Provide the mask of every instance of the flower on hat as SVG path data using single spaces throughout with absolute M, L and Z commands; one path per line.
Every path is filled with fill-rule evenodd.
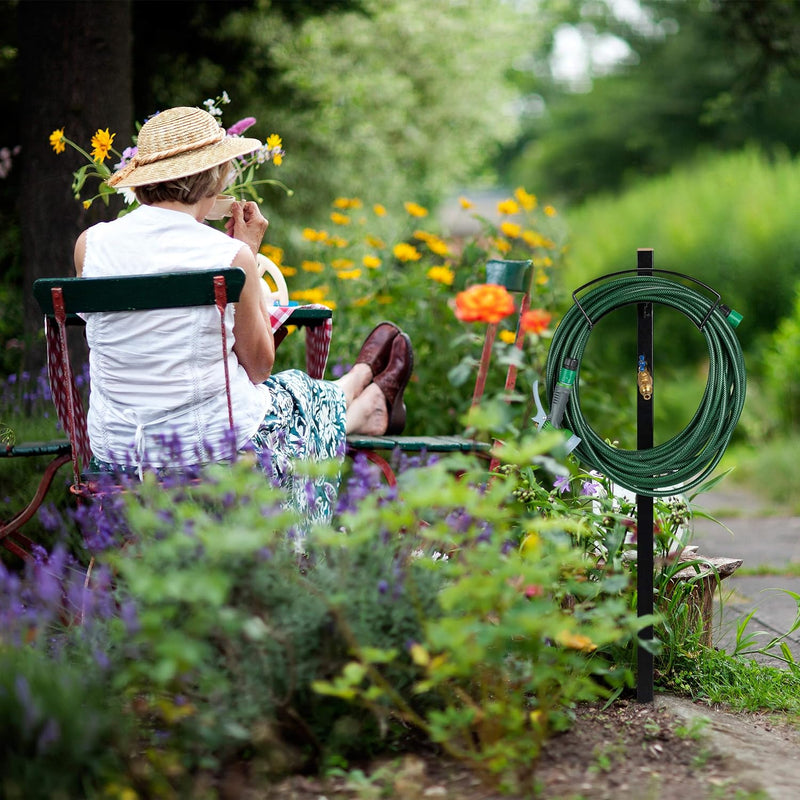
M 63 128 L 54 130 L 50 135 L 49 141 L 54 150 L 58 154 L 64 152 L 66 145 Z
M 226 132 L 228 136 L 239 136 L 256 123 L 256 119 L 253 117 L 245 117 L 229 127 Z
M 165 159 L 159 153 L 140 154 L 138 136 L 134 136 L 131 146 L 126 147 L 121 154 L 112 147 L 117 133 L 112 133 L 109 128 L 97 130 L 91 139 L 89 152 L 65 136 L 63 127 L 53 131 L 49 137 L 49 144 L 57 154 L 63 153 L 67 144 L 85 157 L 87 163 L 74 172 L 72 187 L 75 197 L 79 199 L 88 179 L 95 178 L 99 181 L 97 194 L 82 203 L 87 209 L 94 200 L 100 198 L 107 204 L 114 194 L 121 193 L 130 208 L 138 204 L 134 194 L 128 187 L 110 185 L 117 183 L 133 183 L 128 176 L 144 165 L 155 163 L 158 158 Z M 232 178 L 225 192 L 261 201 L 256 186 L 268 184 L 278 185 L 291 195 L 292 191 L 279 181 L 272 179 L 256 179 L 256 172 L 261 166 L 269 162 L 278 166 L 285 155 L 281 138 L 276 134 L 271 134 L 265 144 L 237 157 L 234 149 Z M 256 124 L 255 117 L 244 117 L 225 130 L 222 124 L 222 106 L 231 103 L 226 91 L 219 96 L 202 102 L 205 111 L 213 117 L 219 132 L 219 140 L 234 139 Z M 119 159 L 112 169 L 105 162 L 113 154 Z M 162 113 L 157 111 L 145 121 L 145 125 Z M 251 141 L 259 143 L 255 140 L 245 140 L 239 148 L 238 153 Z M 166 177 L 158 177 L 154 180 L 166 180 Z M 212 134 L 211 143 L 216 142 Z M 129 208 L 119 213 L 126 213 Z
M 98 129 L 91 140 L 92 149 L 91 154 L 95 162 L 102 162 L 108 157 L 114 138 L 116 134 L 110 134 L 108 127 L 104 130 Z

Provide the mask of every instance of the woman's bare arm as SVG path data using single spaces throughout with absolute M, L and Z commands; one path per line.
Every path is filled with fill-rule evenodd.
M 260 383 L 267 379 L 271 373 L 275 358 L 275 346 L 272 332 L 262 300 L 261 279 L 258 274 L 255 258 L 250 249 L 243 247 L 232 262 L 232 266 L 242 268 L 246 275 L 245 284 L 236 307 L 234 322 L 234 352 L 253 383 Z

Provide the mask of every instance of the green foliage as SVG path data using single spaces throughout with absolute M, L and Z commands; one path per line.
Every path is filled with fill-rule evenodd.
M 794 431 L 778 431 L 775 436 L 766 440 L 755 438 L 747 444 L 732 448 L 729 457 L 730 464 L 736 464 L 736 470 L 733 476 L 737 483 L 750 487 L 755 494 L 768 500 L 773 509 L 780 510 L 790 515 L 800 513 L 800 502 L 797 491 L 797 455 L 800 439 Z
M 797 254 L 800 250 L 800 237 L 791 212 L 800 199 L 800 162 L 786 158 L 769 159 L 751 148 L 742 152 L 709 158 L 633 189 L 620 196 L 596 199 L 569 213 L 571 252 L 565 276 L 567 287 L 574 287 L 608 272 L 636 268 L 636 248 L 651 247 L 655 249 L 655 267 L 688 274 L 721 294 L 722 301 L 745 317 L 737 332 L 746 354 L 790 311 L 794 294 Z M 670 341 L 670 347 L 662 350 L 666 364 L 697 363 L 705 356 L 699 333 L 680 315 L 655 314 L 665 318 L 655 341 Z M 618 350 L 621 333 L 608 332 L 604 350 L 609 359 Z M 758 362 L 751 362 L 748 367 L 757 370 Z
M 116 608 L 119 614 L 60 631 L 65 656 L 87 681 L 106 680 L 100 699 L 108 708 L 124 709 L 122 731 L 130 726 L 139 743 L 134 749 L 110 747 L 109 763 L 120 762 L 115 783 L 147 796 L 216 796 L 213 782 L 244 761 L 253 780 L 264 782 L 288 771 L 338 763 L 408 744 L 410 731 L 486 771 L 506 786 L 522 785 L 531 777 L 542 742 L 553 731 L 568 726 L 571 703 L 600 696 L 629 681 L 628 670 L 607 660 L 609 649 L 630 650 L 641 621 L 631 612 L 623 575 L 596 570 L 589 538 L 576 548 L 571 534 L 584 526 L 580 514 L 560 525 L 544 522 L 538 513 L 521 518 L 514 473 L 486 483 L 485 472 L 463 458 L 402 473 L 399 495 L 368 488 L 363 469 L 354 469 L 334 523 L 313 529 L 302 543 L 291 539 L 297 519 L 248 461 L 209 470 L 203 482 L 171 487 L 146 479 L 138 491 L 123 498 L 128 509 L 124 547 L 99 554 L 83 581 L 95 597 L 81 601 L 83 608 Z M 546 459 L 544 438 L 514 451 L 519 459 Z M 48 637 L 24 633 L 44 663 Z M 55 714 L 45 693 L 36 692 L 45 714 Z M 78 780 L 62 763 L 58 781 Z M 103 653 L 103 668 L 87 657 L 88 652 Z M 86 702 L 84 693 L 75 691 L 75 702 Z
M 568 532 L 584 525 L 578 514 L 547 523 L 537 513 L 520 520 L 518 504 L 508 502 L 508 491 L 516 492 L 517 476 L 498 477 L 479 494 L 470 487 L 469 477 L 457 483 L 442 465 L 405 474 L 400 508 L 375 502 L 362 503 L 348 530 L 357 531 L 356 520 L 366 513 L 375 514 L 380 528 L 417 530 L 424 549 L 440 546 L 448 557 L 423 561 L 425 568 L 447 578 L 433 605 L 427 607 L 420 637 L 408 651 L 418 672 L 410 693 L 403 697 L 385 670 L 404 654 L 360 649 L 334 680 L 315 685 L 323 694 L 357 699 L 378 714 L 394 713 L 420 728 L 448 752 L 502 778 L 508 786 L 530 777 L 544 739 L 553 731 L 568 727 L 570 704 L 608 694 L 608 686 L 624 685 L 626 670 L 611 668 L 600 652 L 606 648 L 630 646 L 634 632 L 647 621 L 635 619 L 623 595 L 626 577 L 593 571 L 594 560 L 582 546 L 575 548 Z M 539 457 L 542 445 L 527 445 L 513 455 Z M 432 705 L 425 714 L 418 712 L 416 695 Z
M 0 646 L 0 724 L 4 733 L 4 743 L 0 756 L 0 794 L 8 800 L 49 800 L 59 798 L 98 796 L 101 791 L 118 779 L 124 769 L 124 756 L 130 743 L 119 696 L 110 692 L 102 671 L 96 665 L 76 662 L 24 646 L 15 648 L 4 641 Z
M 797 430 L 800 426 L 800 378 L 797 374 L 796 366 L 800 358 L 800 284 L 798 284 L 791 313 L 781 320 L 763 355 L 764 386 L 773 401 L 773 407 L 777 416 L 777 424 Z
M 483 324 L 459 322 L 452 309 L 456 294 L 471 285 L 485 282 L 485 263 L 491 258 L 532 259 L 534 267 L 531 307 L 551 312 L 561 292 L 560 267 L 564 245 L 563 225 L 552 206 L 540 206 L 534 196 L 520 188 L 499 204 L 511 204 L 495 223 L 477 215 L 465 197 L 462 220 L 471 224 L 476 232 L 462 239 L 443 238 L 426 208 L 415 202 L 396 206 L 368 205 L 359 198 L 339 196 L 332 200 L 328 224 L 321 228 L 305 227 L 299 240 L 280 248 L 268 245 L 261 250 L 282 267 L 292 298 L 301 302 L 322 302 L 335 308 L 329 372 L 335 377 L 352 362 L 364 338 L 381 318 L 393 320 L 411 335 L 415 356 L 414 373 L 406 393 L 409 433 L 446 434 L 460 431 L 460 421 L 469 406 L 485 331 Z M 542 375 L 550 329 L 526 336 L 521 352 L 513 346 L 515 315 L 501 322 L 487 387 L 489 395 L 501 392 L 510 361 L 519 367 L 518 391 L 527 395 L 535 379 Z M 277 358 L 278 366 L 303 363 L 304 337 L 301 332 L 280 345 Z M 505 409 L 518 429 L 528 423 L 530 404 L 517 402 Z M 530 208 L 523 208 L 517 197 L 522 197 Z
M 796 671 L 758 663 L 748 658 L 731 655 L 721 650 L 700 646 L 685 648 L 677 654 L 670 672 L 659 675 L 659 685 L 663 690 L 676 692 L 713 705 L 720 703 L 736 711 L 778 711 L 796 715 L 800 714 L 799 694 L 800 680 Z
M 752 143 L 769 152 L 785 149 L 794 154 L 800 150 L 797 128 L 785 114 L 786 105 L 798 102 L 800 88 L 793 37 L 798 25 L 797 5 L 777 0 L 757 3 L 643 0 L 635 13 L 620 19 L 612 2 L 550 4 L 551 11 L 580 32 L 588 48 L 603 44 L 603 36 L 613 36 L 628 44 L 628 56 L 611 68 L 589 64 L 587 77 L 577 87 L 540 76 L 544 70 L 517 73 L 520 86 L 543 97 L 546 110 L 527 119 L 520 137 L 505 158 L 502 174 L 535 185 L 552 195 L 578 202 L 596 194 L 630 188 L 646 177 L 662 174 L 707 152 L 739 149 Z M 697 68 L 699 52 L 702 56 L 702 68 Z
M 430 204 L 453 186 L 482 175 L 499 144 L 515 134 L 516 120 L 504 110 L 515 96 L 506 75 L 518 53 L 538 34 L 527 14 L 499 1 L 455 4 L 443 0 L 365 0 L 358 11 L 320 14 L 293 25 L 275 10 L 262 6 L 231 13 L 222 31 L 227 39 L 249 42 L 250 61 L 235 85 L 226 87 L 233 98 L 248 98 L 246 112 L 268 121 L 283 138 L 289 154 L 281 170 L 284 181 L 298 190 L 293 198 L 270 197 L 266 213 L 279 237 L 286 236 L 286 223 L 319 225 L 325 216 L 326 198 L 342 193 L 393 206 L 411 198 Z M 308 169 L 312 164 L 325 164 L 325 169 Z

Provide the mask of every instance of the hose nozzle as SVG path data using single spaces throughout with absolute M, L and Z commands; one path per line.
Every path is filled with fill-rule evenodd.
M 559 430 L 567 436 L 564 446 L 566 456 L 573 451 L 580 444 L 581 439 L 570 431 L 566 429 L 560 429 L 556 427 L 548 417 L 542 406 L 538 391 L 538 379 L 533 383 L 533 396 L 537 411 L 536 417 L 531 418 L 539 431 L 550 431 Z

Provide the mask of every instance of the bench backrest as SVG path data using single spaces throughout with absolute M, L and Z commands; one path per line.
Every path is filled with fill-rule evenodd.
M 238 301 L 245 281 L 244 270 L 226 267 L 195 271 L 99 278 L 44 278 L 34 282 L 33 293 L 44 315 L 47 344 L 48 373 L 53 397 L 59 419 L 70 439 L 76 491 L 82 486 L 81 469 L 86 467 L 91 456 L 84 409 L 70 362 L 66 329 L 69 323 L 79 322 L 78 313 L 140 311 L 195 306 L 216 305 L 220 313 L 220 329 L 230 425 L 233 430 L 227 355 L 227 336 L 224 318 L 227 304 Z
M 33 287 L 34 296 L 46 316 L 55 316 L 52 291 L 55 287 L 62 290 L 66 313 L 73 315 L 77 313 L 133 311 L 208 305 L 215 305 L 216 299 L 214 278 L 221 277 L 225 283 L 227 302 L 237 302 L 245 281 L 245 272 L 238 268 L 220 268 L 185 272 L 172 272 L 153 275 L 136 275 L 120 277 L 86 278 L 45 278 L 37 280 Z

